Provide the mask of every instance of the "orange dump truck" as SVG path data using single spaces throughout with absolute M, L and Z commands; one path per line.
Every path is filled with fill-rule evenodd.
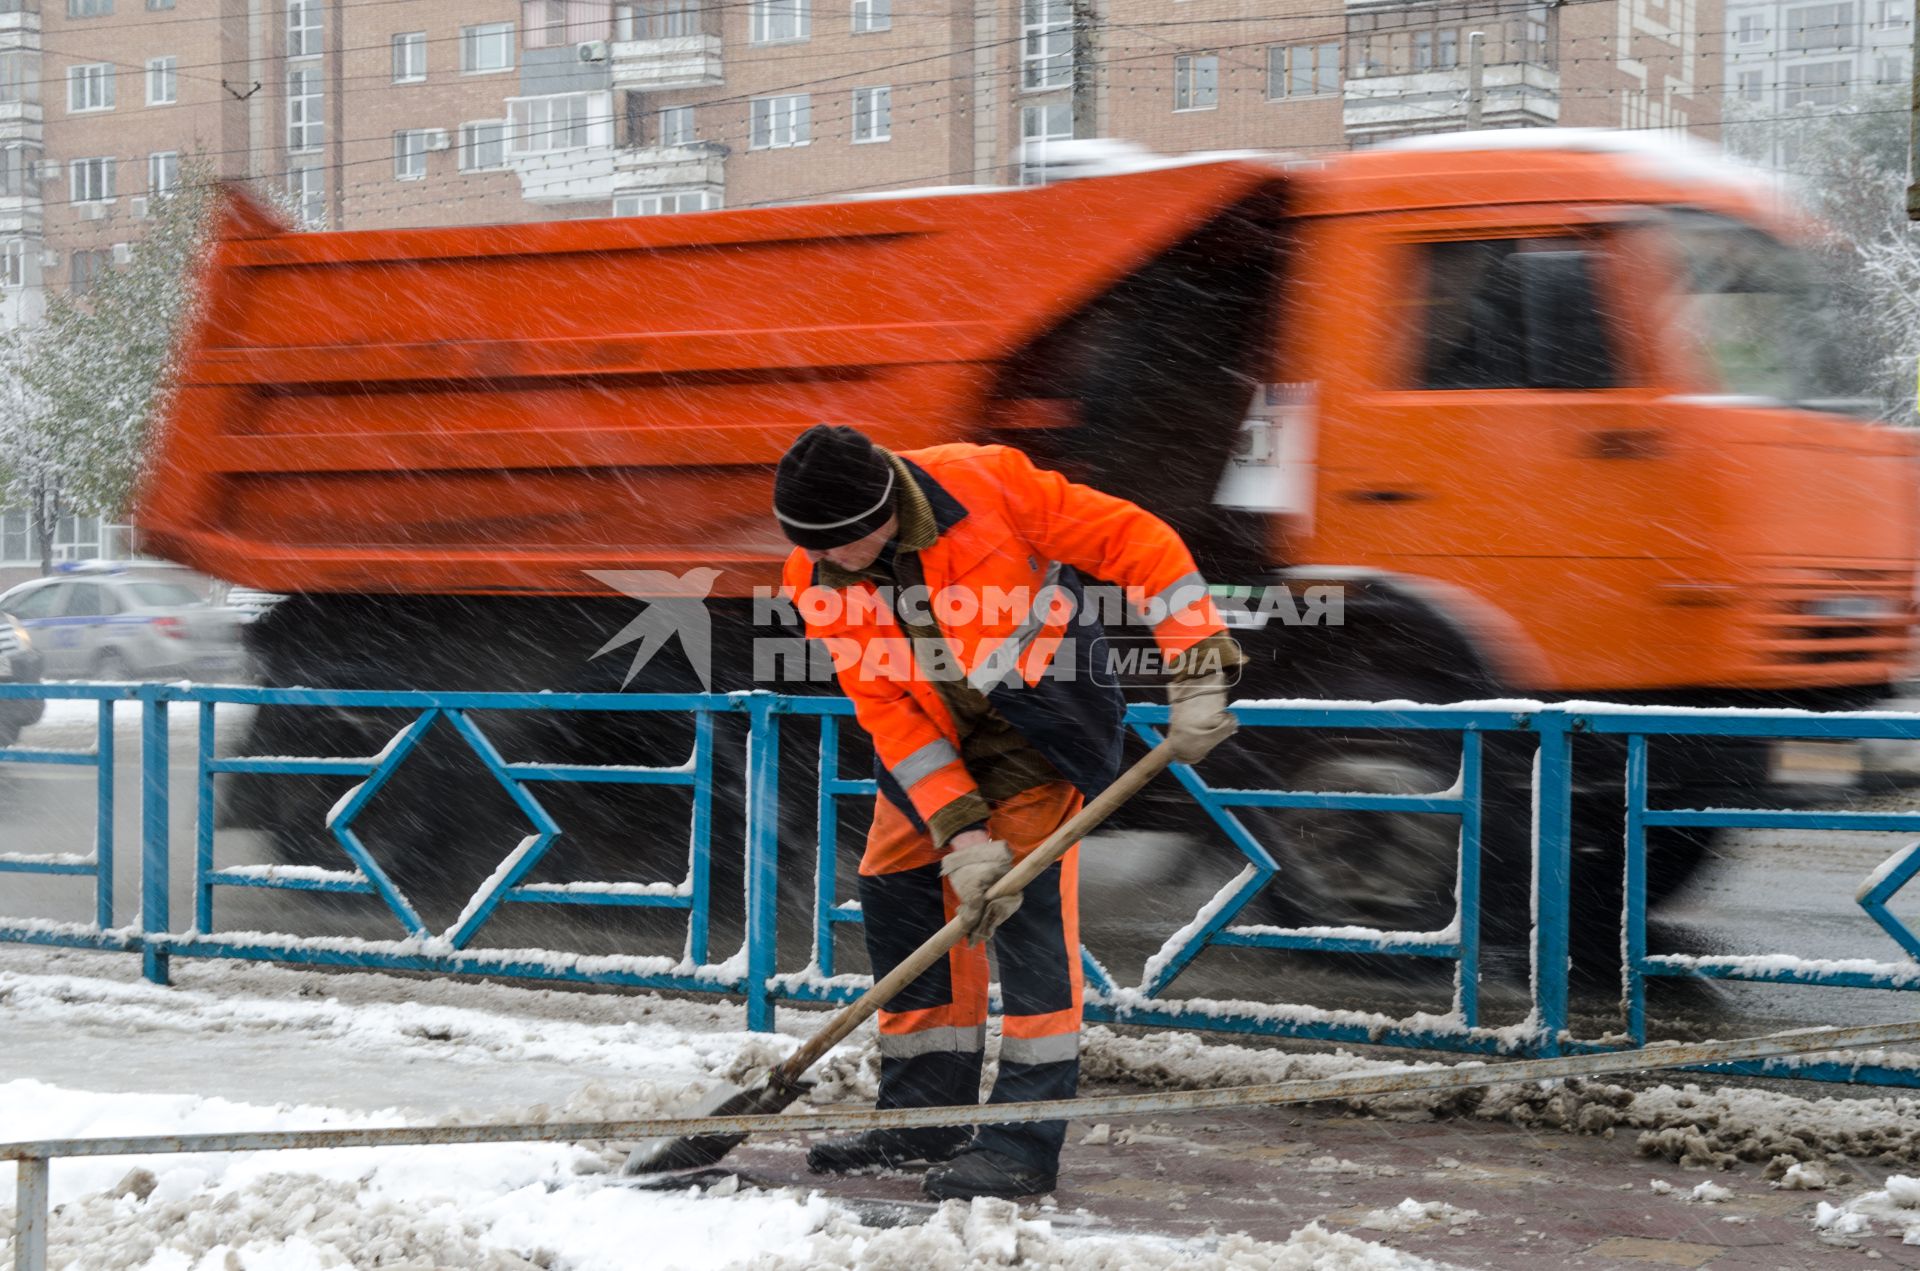
M 359 687 L 619 689 L 627 656 L 593 656 L 639 609 L 604 572 L 714 570 L 715 689 L 753 684 L 754 591 L 774 586 L 785 549 L 768 514 L 772 468 L 790 439 L 818 420 L 855 424 L 895 450 L 952 440 L 1003 441 L 1162 514 L 1187 536 L 1254 656 L 1242 695 L 1361 698 L 1586 697 L 1687 704 L 1857 705 L 1881 696 L 1909 665 L 1915 561 L 1916 444 L 1904 433 L 1849 416 L 1838 323 L 1828 322 L 1794 226 L 1733 171 L 1621 141 L 1541 134 L 1336 156 L 1324 162 L 1202 161 L 1058 184 L 651 218 L 314 234 L 285 232 L 237 195 L 228 200 L 138 515 L 149 548 L 211 574 L 288 596 L 252 628 L 269 683 Z M 1275 844 L 1319 918 L 1418 919 L 1450 893 L 1452 834 L 1294 814 Z M 1243 750 L 1241 776 L 1341 789 L 1445 786 L 1458 756 L 1379 735 Z M 641 761 L 685 744 L 582 726 L 524 739 L 523 757 Z M 381 740 L 382 721 L 341 714 L 329 739 L 311 717 L 260 712 L 253 746 L 269 754 Z M 1655 778 L 1692 794 L 1762 778 L 1757 755 L 1674 753 Z M 290 797 L 282 787 L 233 814 L 273 825 L 293 856 L 333 796 Z M 394 828 L 436 872 L 472 840 L 459 815 Z M 484 780 L 449 757 L 437 791 L 451 815 Z M 632 689 L 697 687 L 684 664 L 656 658 Z M 1683 878 L 1699 847 L 1675 837 L 1662 878 Z

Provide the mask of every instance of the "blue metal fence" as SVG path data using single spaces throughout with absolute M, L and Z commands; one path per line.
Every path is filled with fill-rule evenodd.
M 874 797 L 874 781 L 841 772 L 838 750 L 851 705 L 842 699 L 746 694 L 619 695 L 381 692 L 208 686 L 54 684 L 0 687 L 0 696 L 93 701 L 95 744 L 90 750 L 0 748 L 0 763 L 61 764 L 95 769 L 96 828 L 92 854 L 0 853 L 0 873 L 90 877 L 95 921 L 78 924 L 0 916 L 0 940 L 138 952 L 148 978 L 164 983 L 172 957 L 210 957 L 519 977 L 741 995 L 751 1029 L 770 1029 L 777 1002 L 847 1001 L 865 982 L 836 968 L 835 932 L 862 919 L 858 905 L 842 898 L 837 836 L 841 801 Z M 1647 953 L 1647 830 L 1661 826 L 1920 831 L 1920 814 L 1649 807 L 1648 739 L 1710 737 L 1920 740 L 1920 715 L 1648 710 L 1582 704 L 1507 703 L 1445 707 L 1296 702 L 1237 705 L 1243 727 L 1444 733 L 1460 739 L 1460 777 L 1444 792 L 1401 794 L 1218 788 L 1185 766 L 1172 773 L 1247 864 L 1147 962 L 1140 983 L 1123 987 L 1091 953 L 1083 953 L 1090 1020 L 1476 1052 L 1550 1054 L 1645 1043 L 1647 980 L 1684 977 L 1894 990 L 1920 989 L 1920 939 L 1891 912 L 1887 901 L 1920 870 L 1920 844 L 1903 849 L 1861 884 L 1859 903 L 1909 960 L 1824 962 L 1778 956 L 1701 957 Z M 1313 809 L 1443 816 L 1459 820 L 1458 898 L 1452 922 L 1432 932 L 1276 927 L 1236 921 L 1281 867 L 1236 813 L 1243 809 Z M 450 728 L 532 825 L 444 931 L 434 932 L 355 831 L 356 820 L 431 728 Z M 1622 1032 L 1584 1040 L 1569 1030 L 1569 948 L 1574 736 L 1624 738 L 1625 784 Z M 1274 1002 L 1196 1000 L 1172 995 L 1176 981 L 1210 949 L 1299 950 L 1454 963 L 1451 1009 L 1402 1019 Z M 1536 744 L 1530 1012 L 1504 1029 L 1485 1025 L 1480 1001 L 1486 737 L 1524 733 Z M 669 786 L 689 792 L 686 874 L 667 883 L 527 881 L 564 829 L 541 802 L 540 789 L 568 783 Z M 356 781 L 324 823 L 341 852 L 340 867 L 214 864 L 214 785 L 220 774 L 347 777 Z M 690 757 L 676 766 L 556 764 L 502 754 L 474 715 L 529 711 L 652 713 L 693 719 Z M 687 925 L 683 956 L 672 958 L 475 947 L 475 940 L 505 904 L 595 905 L 674 913 Z M 411 712 L 391 741 L 374 756 L 224 757 L 216 753 L 213 719 L 221 705 Z M 312 938 L 218 930 L 215 897 L 232 887 L 376 897 L 396 928 L 394 939 Z M 734 955 L 714 962 L 710 947 L 718 718 L 744 718 L 744 940 Z M 138 713 L 141 752 L 139 914 L 120 926 L 113 896 L 114 710 Z M 807 967 L 781 971 L 778 898 L 783 851 L 814 867 L 813 928 Z M 175 862 L 171 810 L 170 707 L 196 707 L 194 851 Z M 782 746 L 817 744 L 813 841 L 781 843 Z M 1915 1072 L 1890 1062 L 1799 1075 L 1918 1084 Z M 168 907 L 176 862 L 191 869 L 192 922 L 176 930 Z M 1134 706 L 1128 722 L 1145 742 L 1157 742 L 1167 708 Z M 782 721 L 805 730 L 788 743 Z

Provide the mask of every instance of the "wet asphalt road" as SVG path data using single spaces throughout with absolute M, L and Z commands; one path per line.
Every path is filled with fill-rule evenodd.
M 1651 939 L 1655 951 L 1727 954 L 1770 953 L 1901 961 L 1901 949 L 1853 903 L 1861 878 L 1910 838 L 1902 835 L 1757 832 L 1737 836 L 1690 891 L 1656 915 Z M 1123 985 L 1137 982 L 1142 963 L 1237 871 L 1239 861 L 1223 846 L 1170 833 L 1125 833 L 1100 836 L 1084 846 L 1082 904 L 1085 942 Z M 1282 1001 L 1400 1015 L 1447 1009 L 1452 995 L 1452 965 L 1218 950 L 1208 952 L 1176 985 L 1176 994 Z M 1650 1015 L 1657 1036 L 1734 1036 L 1799 1025 L 1879 1022 L 1920 1015 L 1920 1003 L 1904 993 L 1762 985 L 1657 982 Z M 685 940 L 684 916 L 653 910 L 599 910 L 573 906 L 511 906 L 501 912 L 480 945 L 679 955 Z M 95 779 L 90 769 L 0 764 L 0 853 L 85 852 L 93 835 Z M 403 934 L 393 917 L 371 899 L 224 888 L 215 907 L 216 929 L 386 938 Z M 139 746 L 132 713 L 125 707 L 116 735 L 116 922 L 131 922 L 139 910 Z M 191 877 L 196 811 L 191 778 L 196 732 L 191 712 L 179 712 L 170 735 L 173 774 L 171 926 L 184 930 L 193 920 Z M 93 905 L 86 879 L 0 874 L 0 915 L 86 921 Z M 1510 1023 L 1526 1010 L 1524 955 L 1490 953 L 1482 993 L 1486 1023 Z M 809 958 L 810 877 L 782 893 L 782 970 L 800 969 Z M 25 746 L 86 747 L 93 741 L 91 716 L 74 706 L 55 704 L 48 720 L 27 732 Z M 1576 992 L 1576 1030 L 1589 1037 L 1618 1026 L 1618 992 L 1590 985 Z M 225 828 L 216 835 L 217 864 L 269 863 L 264 835 Z M 718 903 L 712 945 L 716 962 L 738 946 L 740 926 L 736 903 Z M 216 744 L 227 753 L 244 728 L 246 716 L 223 706 Z M 855 932 L 847 927 L 838 943 L 842 971 L 864 970 Z M 460 907 L 457 898 L 425 908 L 430 928 L 446 926 Z M 1920 897 L 1893 906 L 1920 930 Z M 1907 807 L 1906 796 L 1880 797 L 1875 807 Z M 502 850 L 519 835 L 502 833 Z

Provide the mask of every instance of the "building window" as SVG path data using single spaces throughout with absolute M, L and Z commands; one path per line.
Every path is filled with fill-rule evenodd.
M 890 139 L 891 107 L 891 86 L 855 88 L 852 95 L 853 115 L 853 143 L 883 142 Z
M 460 171 L 471 172 L 497 170 L 506 168 L 508 125 L 504 120 L 466 122 L 460 126 L 458 161 Z
M 1423 71 L 1432 69 L 1434 65 L 1434 32 L 1430 30 L 1419 30 L 1412 33 L 1412 70 Z
M 700 190 L 683 190 L 641 195 L 617 195 L 613 201 L 613 215 L 617 217 L 645 216 L 695 212 L 718 209 L 721 205 L 720 196 L 712 191 Z
M 67 17 L 72 18 L 80 18 L 110 16 L 113 12 L 113 0 L 67 0 Z
M 1851 61 L 1843 60 L 1788 67 L 1785 72 L 1783 102 L 1789 108 L 1805 105 L 1836 105 L 1848 99 Z
M 145 8 L 149 11 L 172 11 L 175 7 L 174 0 L 145 0 Z
M 1908 78 L 1905 58 L 1897 54 L 1877 56 L 1876 63 L 1876 83 L 1883 85 L 1903 84 Z
M 857 34 L 884 31 L 891 29 L 891 0 L 852 0 L 852 31 Z
M 567 42 L 567 0 L 522 0 L 521 7 L 522 40 L 526 49 L 562 48 Z
M 70 113 L 112 109 L 115 103 L 115 67 L 110 63 L 95 63 L 71 66 L 67 70 L 68 108 Z
M 425 31 L 394 34 L 391 38 L 392 72 L 393 82 L 401 83 L 419 82 L 425 80 L 427 73 L 427 39 Z
M 1050 142 L 1072 139 L 1073 134 L 1072 111 L 1069 103 L 1022 107 L 1019 183 L 1023 185 L 1040 185 L 1046 182 L 1047 150 Z
M 412 129 L 393 132 L 394 158 L 394 176 L 396 180 L 420 180 L 426 176 L 426 153 L 428 130 Z
M 114 197 L 116 160 L 112 157 L 74 159 L 69 163 L 70 185 L 69 200 L 76 203 L 93 203 L 109 201 Z
M 1434 64 L 1436 69 L 1450 70 L 1458 67 L 1458 44 L 1459 30 L 1455 28 L 1444 28 L 1435 32 L 1435 53 Z
M 110 265 L 111 255 L 109 250 L 74 250 L 69 255 L 69 288 L 73 295 L 83 296 L 89 293 L 99 278 Z
M 1741 71 L 1738 76 L 1738 94 L 1741 100 L 1755 103 L 1763 99 L 1763 71 Z
M 750 0 L 750 42 L 758 44 L 801 41 L 808 38 L 810 27 L 810 0 Z
M 0 288 L 12 290 L 26 286 L 28 246 L 24 240 L 13 239 L 0 246 Z
M 0 196 L 39 198 L 41 193 L 39 175 L 40 149 L 24 142 L 0 146 Z
M 1838 49 L 1856 42 L 1853 32 L 1855 19 L 1853 2 L 1804 6 L 1784 11 L 1785 47 L 1792 52 Z
M 177 103 L 177 57 L 170 56 L 146 60 L 146 104 L 150 106 Z
M 1217 108 L 1219 96 L 1219 60 L 1216 54 L 1179 56 L 1175 58 L 1174 110 L 1179 111 L 1206 110 Z
M 1273 47 L 1268 49 L 1267 80 L 1267 97 L 1271 100 L 1333 94 L 1341 90 L 1341 47 L 1337 42 Z
M 695 140 L 695 108 L 690 105 L 660 109 L 656 114 L 657 144 L 662 147 L 691 145 Z
M 699 0 L 653 0 L 649 3 L 621 4 L 614 7 L 614 38 L 619 41 L 628 41 L 685 38 L 701 34 Z
M 513 154 L 543 153 L 588 146 L 591 142 L 590 118 L 592 111 L 593 93 L 573 93 L 510 100 L 511 148 Z M 600 113 L 604 116 L 609 107 L 603 106 Z
M 1069 86 L 1072 78 L 1073 46 L 1072 16 L 1069 0 L 1022 0 L 1022 86 L 1026 91 Z
M 1904 25 L 1907 14 L 1911 12 L 1911 6 L 1904 0 L 1878 0 L 1874 25 L 1876 29 L 1891 30 Z
M 510 70 L 514 67 L 514 23 L 491 23 L 461 27 L 461 68 L 464 73 L 486 73 Z
M 1765 33 L 1762 16 L 1755 14 L 1743 14 L 1737 19 L 1736 39 L 1739 44 L 1756 44 L 1761 42 Z
M 322 100 L 322 75 L 317 69 L 295 69 L 288 74 L 287 89 L 288 150 L 294 152 L 310 152 L 320 148 L 323 140 Z
M 287 56 L 291 58 L 317 56 L 322 53 L 322 19 L 321 0 L 287 0 Z
M 326 213 L 324 171 L 317 167 L 292 167 L 287 172 L 287 192 L 295 206 L 302 222 L 309 229 L 324 223 Z
M 1520 22 L 1521 40 L 1520 61 L 1543 66 L 1553 66 L 1555 61 L 1551 40 L 1551 33 L 1547 10 L 1537 6 L 1529 9 Z
M 35 102 L 39 101 L 40 68 L 39 53 L 29 50 L 0 51 L 0 103 Z
M 152 152 L 148 157 L 147 174 L 147 184 L 150 197 L 161 197 L 173 193 L 178 186 L 179 170 L 179 153 L 175 151 Z
M 749 149 L 789 148 L 807 144 L 810 139 L 810 94 L 797 94 L 754 99 L 750 103 L 750 116 Z

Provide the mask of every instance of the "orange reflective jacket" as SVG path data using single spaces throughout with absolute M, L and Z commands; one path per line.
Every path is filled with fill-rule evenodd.
M 1118 768 L 1122 742 L 1120 693 L 1106 660 L 1100 607 L 1086 604 L 1082 572 L 1124 589 L 1126 604 L 1155 618 L 1151 633 L 1162 654 L 1173 657 L 1224 628 L 1189 552 L 1170 526 L 1138 506 L 1039 468 L 1014 448 L 955 443 L 899 454 L 932 508 L 938 538 L 918 553 L 931 611 L 957 664 L 943 672 L 961 675 L 1068 779 L 1090 796 L 1111 782 Z M 806 552 L 796 550 L 785 565 L 784 586 L 812 637 L 828 645 L 839 681 L 875 746 L 881 789 L 920 825 L 957 799 L 979 796 L 960 754 L 962 737 L 933 680 L 924 648 L 917 657 L 888 604 L 869 582 L 838 589 L 822 585 Z

